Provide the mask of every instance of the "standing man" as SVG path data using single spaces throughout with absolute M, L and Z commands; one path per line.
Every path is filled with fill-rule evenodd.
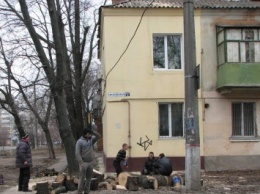
M 16 151 L 16 167 L 20 168 L 19 183 L 18 187 L 18 191 L 29 192 L 31 192 L 32 191 L 28 189 L 28 187 L 30 176 L 30 167 L 32 167 L 32 160 L 31 149 L 29 143 L 29 135 L 27 134 L 25 134 L 22 138 L 20 142 L 17 146 Z
M 94 153 L 93 146 L 97 141 L 100 136 L 100 134 L 96 131 L 94 131 L 89 128 L 85 128 L 83 132 L 83 136 L 79 139 L 78 140 L 76 144 L 76 158 L 79 164 L 80 171 L 79 175 L 78 194 L 89 194 L 91 181 L 93 170 Z

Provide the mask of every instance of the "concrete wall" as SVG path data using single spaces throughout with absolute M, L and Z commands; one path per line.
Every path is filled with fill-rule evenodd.
M 256 117 L 257 127 L 260 123 L 260 103 L 259 99 L 260 95 L 259 90 L 254 89 L 235 91 L 227 95 L 222 95 L 216 91 L 218 65 L 217 64 L 216 27 L 217 24 L 228 25 L 260 25 L 260 17 L 255 15 L 257 10 L 203 10 L 201 16 L 201 38 L 201 47 L 203 52 L 202 57 L 202 96 L 204 103 L 209 105 L 209 107 L 204 109 L 203 117 L 204 117 L 203 127 L 204 131 L 204 145 L 205 167 L 206 170 L 218 170 L 241 169 L 259 169 L 260 167 L 259 163 L 260 143 L 258 139 L 247 141 L 233 141 L 230 139 L 232 135 L 232 123 L 231 102 L 256 102 Z

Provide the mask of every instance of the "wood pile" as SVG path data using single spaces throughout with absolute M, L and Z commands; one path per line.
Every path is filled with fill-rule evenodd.
M 120 173 L 118 177 L 112 176 L 107 176 L 104 180 L 104 174 L 100 173 L 99 171 L 93 170 L 93 176 L 91 180 L 90 190 L 122 190 L 137 191 L 140 189 L 152 189 L 156 190 L 161 186 L 167 186 L 171 187 L 173 186 L 177 187 L 184 184 L 184 174 L 175 174 L 171 176 L 154 175 L 150 176 L 134 174 L 133 173 L 125 172 Z M 37 194 L 56 194 L 65 193 L 68 191 L 73 191 L 77 190 L 79 181 L 78 177 L 72 176 L 72 177 L 64 173 L 57 176 L 54 182 L 50 183 L 51 182 L 41 182 L 34 186 L 33 190 L 37 190 Z
M 161 186 L 175 186 L 184 185 L 184 174 L 175 174 L 170 176 L 154 175 L 150 176 L 133 174 L 128 172 L 123 172 L 119 174 L 118 179 L 118 184 L 121 186 L 127 188 L 125 189 L 132 191 L 136 191 L 140 189 L 138 188 L 149 189 L 157 189 Z M 175 184 L 173 180 L 177 180 Z
M 46 182 L 48 181 L 43 182 L 39 182 L 35 185 L 33 186 L 33 190 L 37 191 L 37 194 L 56 194 L 65 193 L 68 191 L 74 191 L 78 189 L 79 178 L 75 176 L 70 176 L 65 173 L 63 173 L 58 175 L 57 176 L 54 182 Z M 98 188 L 99 183 L 104 181 L 104 175 L 101 173 L 95 170 L 93 170 L 93 177 L 91 180 L 91 190 L 97 190 Z
M 41 171 L 36 173 L 36 177 L 40 177 L 51 176 L 57 176 L 58 174 L 57 170 L 56 172 L 55 169 L 45 169 Z

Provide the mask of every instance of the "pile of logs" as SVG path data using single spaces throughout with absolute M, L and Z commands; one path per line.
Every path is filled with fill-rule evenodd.
M 104 174 L 100 173 L 99 171 L 93 170 L 93 176 L 91 180 L 90 190 L 123 190 L 136 191 L 140 189 L 152 189 L 156 190 L 161 186 L 174 186 L 185 185 L 183 180 L 184 174 L 175 174 L 171 176 L 167 176 L 157 175 L 150 176 L 134 174 L 128 172 L 124 172 L 120 173 L 118 177 L 112 176 L 107 176 L 104 180 Z M 78 177 L 66 175 L 67 174 L 63 173 L 57 176 L 54 182 L 51 183 L 47 182 L 41 182 L 34 186 L 33 190 L 37 190 L 37 194 L 56 194 L 65 193 L 68 191 L 73 191 L 77 190 L 78 185 L 79 181 Z
M 78 189 L 78 185 L 79 181 L 78 177 L 74 176 L 70 176 L 65 173 L 63 173 L 58 175 L 57 176 L 54 182 L 51 182 L 51 183 L 47 181 L 43 182 L 39 182 L 35 185 L 33 186 L 33 190 L 37 190 L 37 194 L 56 194 L 65 193 L 68 191 L 74 191 Z M 93 170 L 93 177 L 91 180 L 91 190 L 97 190 L 98 188 L 98 183 L 103 182 L 104 178 L 104 174 L 100 173 L 99 171 Z
M 45 169 L 41 171 L 36 173 L 36 177 L 40 177 L 51 176 L 57 176 L 58 174 L 57 170 L 56 172 L 55 169 Z
M 120 173 L 118 177 L 118 184 L 124 187 L 128 190 L 132 191 L 136 191 L 140 189 L 138 188 L 149 189 L 158 189 L 158 187 L 163 186 L 175 186 L 184 185 L 184 178 L 183 180 L 184 175 L 182 174 L 175 174 L 171 176 L 154 175 L 150 176 L 133 174 L 128 172 L 122 172 L 124 173 Z M 176 181 L 176 183 L 173 182 L 174 178 L 180 181 Z

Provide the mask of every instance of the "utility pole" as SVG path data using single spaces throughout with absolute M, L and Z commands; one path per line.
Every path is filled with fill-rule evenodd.
M 185 66 L 185 124 L 186 146 L 185 169 L 185 182 L 187 189 L 192 190 L 200 190 L 201 186 L 200 149 L 199 126 L 198 115 L 198 104 L 197 81 L 198 78 L 196 74 L 196 53 L 195 36 L 194 13 L 194 4 L 193 0 L 184 0 L 183 6 L 184 12 L 184 44 Z

